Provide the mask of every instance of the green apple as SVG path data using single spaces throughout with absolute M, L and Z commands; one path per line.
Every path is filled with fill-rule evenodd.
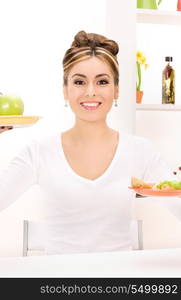
M 24 111 L 24 104 L 22 100 L 19 96 L 8 94 L 2 95 L 4 94 L 0 94 L 0 115 L 22 115 Z

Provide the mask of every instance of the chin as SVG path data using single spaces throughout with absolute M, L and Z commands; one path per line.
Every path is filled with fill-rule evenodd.
M 106 116 L 102 116 L 102 117 L 94 115 L 93 117 L 93 115 L 88 117 L 82 116 L 78 116 L 78 119 L 82 119 L 80 120 L 87 122 L 92 122 L 92 123 L 96 122 L 105 121 L 106 120 Z

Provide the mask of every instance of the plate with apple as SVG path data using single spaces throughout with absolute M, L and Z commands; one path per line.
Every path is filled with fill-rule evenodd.
M 16 95 L 8 94 L 4 94 L 4 95 L 0 93 L 0 127 L 10 126 L 17 127 L 23 127 L 30 126 L 37 122 L 42 117 L 38 116 L 25 116 L 23 115 L 24 111 L 24 103 L 21 97 L 20 97 Z

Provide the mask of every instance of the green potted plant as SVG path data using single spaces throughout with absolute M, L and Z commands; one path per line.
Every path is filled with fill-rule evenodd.
M 136 92 L 136 101 L 137 103 L 141 103 L 142 101 L 143 94 L 143 90 L 141 89 L 142 79 L 142 75 L 141 70 L 144 66 L 145 71 L 148 67 L 148 64 L 146 62 L 146 58 L 141 51 L 137 51 L 136 56 L 137 75 Z
M 158 2 L 157 4 L 157 0 L 137 0 L 137 8 L 148 9 L 158 9 L 158 7 L 160 4 L 162 0 L 158 0 Z

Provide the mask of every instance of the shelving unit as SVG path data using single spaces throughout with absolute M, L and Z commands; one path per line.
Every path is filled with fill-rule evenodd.
M 135 129 L 135 134 L 147 137 L 147 138 L 152 140 L 167 161 L 171 168 L 175 169 L 176 165 L 180 165 L 181 156 L 180 155 L 181 144 L 180 139 L 180 126 L 181 122 L 180 115 L 181 110 L 180 91 L 180 85 L 179 81 L 180 73 L 180 56 L 179 58 L 180 46 L 179 39 L 181 27 L 181 11 L 171 11 L 136 9 L 136 21 L 138 25 L 138 32 L 144 35 L 139 37 L 142 39 L 146 38 L 150 43 L 148 47 L 150 46 L 149 51 L 150 55 L 152 55 L 151 46 L 154 47 L 153 58 L 156 50 L 160 51 L 160 56 L 175 55 L 177 64 L 175 68 L 177 73 L 176 77 L 177 81 L 176 85 L 178 88 L 176 91 L 176 104 L 161 104 L 162 102 L 160 92 L 156 94 L 158 87 L 158 83 L 156 86 L 154 79 L 152 84 L 145 94 L 149 95 L 149 102 L 146 98 L 144 104 L 136 104 L 135 107 L 136 112 Z M 157 78 L 156 70 L 158 70 L 161 75 L 162 69 L 155 69 L 155 77 Z M 151 88 L 156 89 L 153 94 Z M 151 42 L 149 39 L 149 33 L 151 36 Z M 150 77 L 148 82 L 152 82 Z M 154 99 L 154 103 L 152 105 L 152 99 Z M 159 83 L 161 85 L 161 77 Z M 146 86 L 147 90 L 150 86 Z M 158 33 L 164 33 L 162 35 Z M 142 45 L 141 41 L 139 45 Z M 155 98 L 155 97 L 157 97 L 157 102 Z M 144 46 L 144 39 L 143 44 Z
M 136 12 L 136 19 L 137 23 L 150 24 L 157 24 L 172 25 L 181 26 L 181 11 L 164 11 L 157 9 L 152 10 L 150 9 L 137 9 Z M 181 105 L 169 104 L 141 104 L 136 104 L 136 110 L 143 111 L 181 111 Z
M 158 10 L 142 9 L 137 9 L 137 22 L 140 23 L 158 24 L 175 25 L 180 25 L 181 27 L 181 11 L 162 11 Z
M 181 111 L 181 105 L 169 104 L 136 104 L 136 110 L 143 111 Z

